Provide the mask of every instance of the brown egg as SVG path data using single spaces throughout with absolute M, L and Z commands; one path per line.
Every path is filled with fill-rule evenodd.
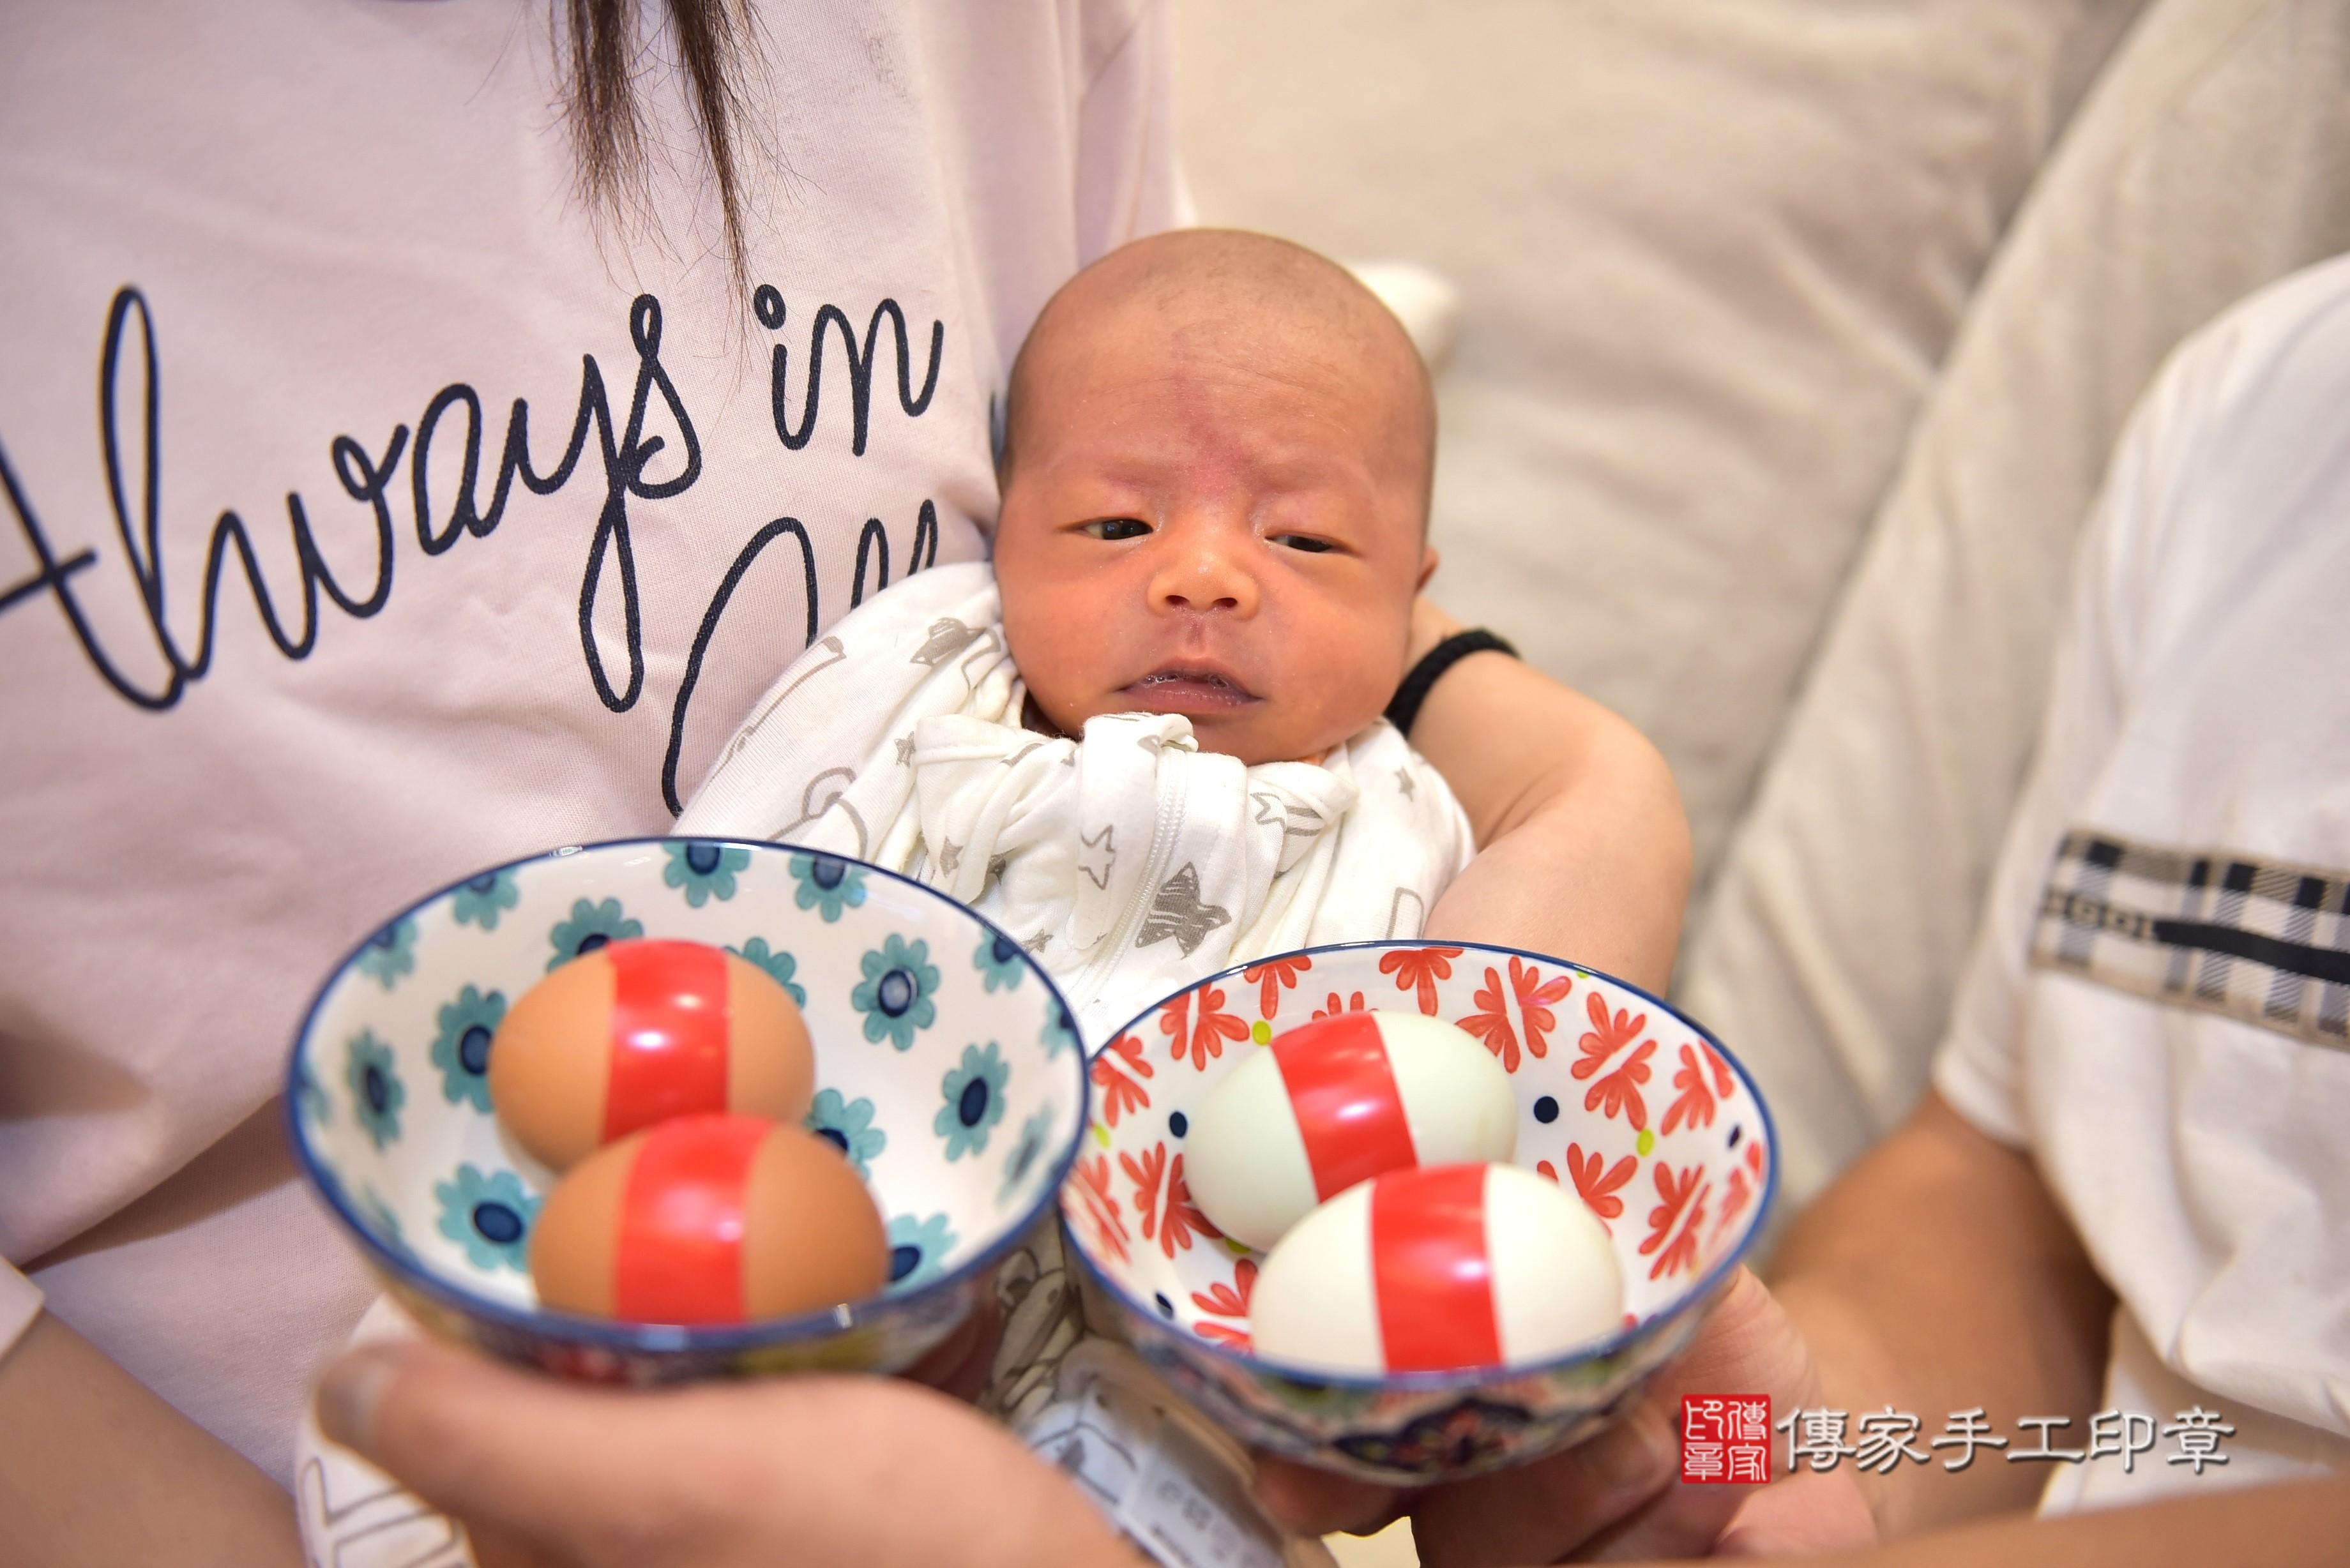
M 832 1144 L 798 1127 L 746 1116 L 699 1116 L 671 1119 L 598 1150 L 579 1163 L 548 1195 L 537 1217 L 528 1253 L 542 1305 L 568 1312 L 643 1323 L 717 1325 L 823 1309 L 875 1294 L 887 1280 L 889 1252 L 883 1219 L 856 1172 Z
M 489 1090 L 499 1121 L 532 1157 L 561 1171 L 602 1145 L 673 1116 L 732 1112 L 797 1122 L 810 1106 L 815 1066 L 807 1030 L 789 994 L 769 974 L 734 954 L 697 942 L 646 940 L 615 942 L 564 963 L 522 994 L 494 1035 L 488 1067 Z

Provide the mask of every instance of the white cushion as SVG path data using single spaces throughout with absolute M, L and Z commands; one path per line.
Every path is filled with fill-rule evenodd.
M 2343 0 L 2160 0 L 2118 53 L 2032 198 L 1979 296 L 1721 877 L 1681 975 L 1684 1000 L 1759 1071 L 1777 1117 L 1787 1196 L 1799 1201 L 1904 1114 L 1921 1093 L 2004 825 L 2030 757 L 2074 538 L 2126 414 L 2179 338 L 2247 291 L 2350 244 L 2350 11 Z

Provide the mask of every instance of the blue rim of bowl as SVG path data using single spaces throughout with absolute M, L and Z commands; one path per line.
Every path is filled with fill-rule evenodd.
M 1779 1167 L 1775 1126 L 1765 1099 L 1744 1065 L 1713 1033 L 1681 1010 L 1644 988 L 1608 973 L 1556 955 L 1487 943 L 1419 939 L 1326 944 L 1273 954 L 1228 968 L 1166 995 L 1106 1037 L 1113 1041 L 1140 1025 L 1170 1000 L 1284 958 L 1342 952 L 1444 947 L 1517 957 L 1566 968 L 1636 994 L 1698 1033 L 1731 1067 L 1762 1116 L 1765 1139 L 1772 1153 L 1764 1184 L 1739 1243 L 1665 1308 L 1607 1335 L 1544 1360 L 1367 1376 L 1240 1352 L 1183 1329 L 1136 1299 L 1097 1262 L 1077 1226 L 1067 1226 L 1072 1251 L 1084 1267 L 1125 1309 L 1207 1356 L 1228 1363 L 1251 1376 L 1270 1375 L 1313 1387 L 1385 1393 L 1452 1392 L 1548 1375 L 1618 1354 L 1645 1340 L 1717 1292 L 1759 1236 L 1776 1188 Z
M 657 836 L 565 845 L 489 867 L 451 882 L 380 921 L 334 966 L 310 1002 L 288 1054 L 283 1096 L 289 1137 L 304 1174 L 380 1269 L 439 1303 L 526 1334 L 610 1351 L 660 1355 L 691 1353 L 722 1354 L 829 1337 L 858 1328 L 873 1314 L 899 1315 L 918 1302 L 948 1295 L 998 1262 L 1047 1210 L 1057 1214 L 1059 1193 L 1082 1150 L 1090 1123 L 1089 1060 L 1065 995 L 1019 940 L 969 908 L 914 879 L 851 857 L 783 842 L 707 836 Z M 659 846 L 684 841 L 737 846 L 757 852 L 818 857 L 840 861 L 902 884 L 1014 945 L 1072 1030 L 1079 1110 L 1075 1133 L 1035 1196 L 996 1241 L 938 1277 L 911 1289 L 818 1311 L 719 1327 L 625 1323 L 541 1309 L 515 1307 L 450 1282 L 380 1242 L 353 1210 L 339 1180 L 323 1168 L 310 1147 L 300 1115 L 300 1069 L 327 998 L 379 934 L 481 877 L 588 852 Z

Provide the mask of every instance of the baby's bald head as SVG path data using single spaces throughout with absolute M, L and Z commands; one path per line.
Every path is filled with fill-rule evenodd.
M 1275 237 L 1236 230 L 1176 230 L 1127 244 L 1078 273 L 1048 301 L 1024 341 L 1011 371 L 998 468 L 1004 485 L 1035 419 L 1063 417 L 1054 396 L 1089 356 L 1115 350 L 1133 336 L 1155 337 L 1186 353 L 1245 361 L 1269 376 L 1305 379 L 1339 379 L 1365 412 L 1387 459 L 1387 475 L 1414 496 L 1424 532 L 1433 471 L 1436 411 L 1430 377 L 1411 340 L 1393 313 L 1348 271 L 1311 250 Z
M 1292 244 L 1249 234 L 1191 230 L 1129 244 L 1077 275 L 1045 306 L 1014 363 L 999 467 L 1003 491 L 993 558 L 1010 649 L 1038 709 L 1066 734 L 1099 714 L 1140 711 L 1187 715 L 1202 747 L 1253 763 L 1317 757 L 1375 722 L 1402 677 L 1412 598 L 1436 563 L 1425 541 L 1435 421 L 1428 377 L 1401 324 L 1347 271 Z

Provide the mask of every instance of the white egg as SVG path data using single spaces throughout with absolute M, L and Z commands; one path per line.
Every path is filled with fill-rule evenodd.
M 1507 1161 L 1513 1156 L 1517 1115 L 1510 1078 L 1489 1050 L 1454 1024 L 1419 1014 L 1373 1010 L 1323 1018 L 1285 1032 L 1225 1077 L 1197 1109 L 1186 1144 L 1191 1190 L 1205 1215 L 1223 1232 L 1254 1248 L 1268 1249 L 1319 1203 L 1389 1169 L 1467 1161 Z
M 1534 1173 L 1506 1165 L 1455 1165 L 1393 1172 L 1351 1189 L 1312 1212 L 1285 1236 L 1262 1266 L 1251 1300 L 1251 1333 L 1257 1355 L 1357 1376 L 1537 1362 L 1603 1337 L 1619 1325 L 1623 1310 L 1622 1274 L 1607 1231 L 1577 1196 Z

